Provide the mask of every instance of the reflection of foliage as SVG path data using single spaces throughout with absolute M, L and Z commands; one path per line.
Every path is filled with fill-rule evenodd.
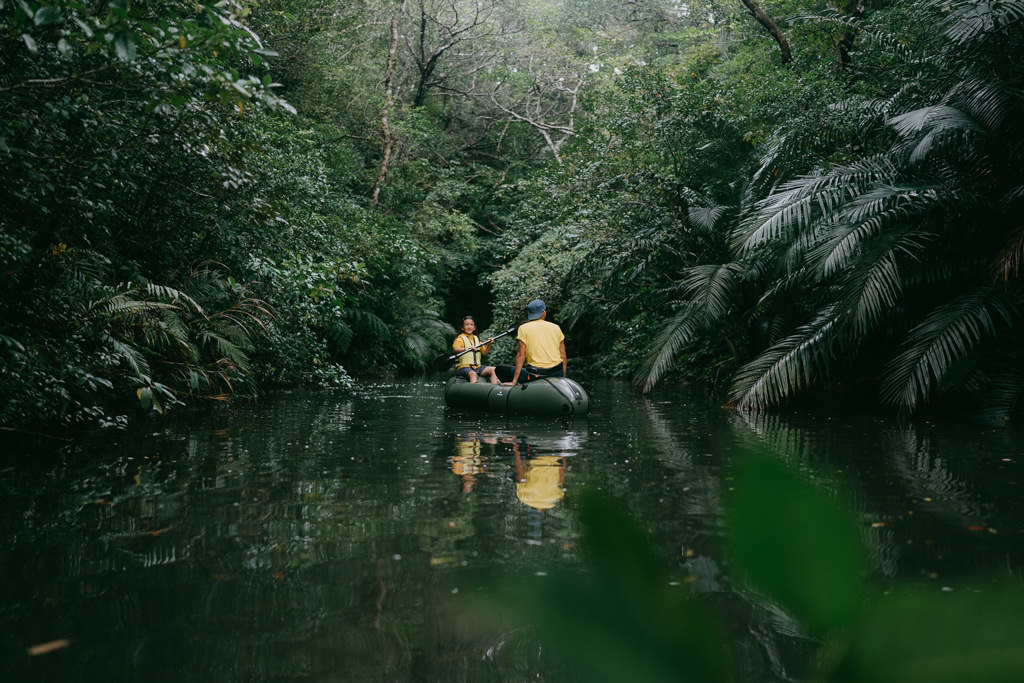
M 1018 585 L 989 585 L 981 590 L 960 590 L 935 594 L 901 586 L 882 595 L 871 594 L 864 580 L 864 557 L 853 521 L 830 496 L 775 460 L 750 454 L 738 467 L 734 488 L 727 502 L 727 554 L 735 580 L 746 586 L 755 601 L 770 600 L 789 612 L 818 643 L 820 655 L 808 680 L 901 683 L 926 680 L 933 683 L 1015 681 L 1024 676 L 1024 657 L 1018 645 L 1024 630 L 1024 590 Z M 619 504 L 591 492 L 583 506 L 586 540 L 592 553 L 585 576 L 563 574 L 517 585 L 512 600 L 557 652 L 595 681 L 734 681 L 727 668 L 729 646 L 722 626 L 729 616 L 705 597 L 672 587 L 667 575 L 659 570 L 641 531 L 626 518 Z

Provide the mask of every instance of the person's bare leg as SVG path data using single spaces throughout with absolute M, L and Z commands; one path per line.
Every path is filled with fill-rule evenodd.
M 477 373 L 471 370 L 468 374 L 468 378 L 470 383 L 476 383 L 478 379 L 477 374 Z

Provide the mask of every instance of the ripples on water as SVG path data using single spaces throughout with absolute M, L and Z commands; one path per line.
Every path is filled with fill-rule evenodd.
M 975 572 L 1018 575 L 1021 560 L 1020 443 L 1012 432 L 930 425 L 907 427 L 868 417 L 742 416 L 721 410 L 680 389 L 666 389 L 653 399 L 637 398 L 625 384 L 593 383 L 591 415 L 570 421 L 458 413 L 444 408 L 440 383 L 411 381 L 365 386 L 358 397 L 286 393 L 256 404 L 174 416 L 119 432 L 93 433 L 69 442 L 9 438 L 0 473 L 3 587 L 0 596 L 3 671 L 5 680 L 118 681 L 411 680 L 575 680 L 524 627 L 471 616 L 497 577 L 512 572 L 539 577 L 582 564 L 578 496 L 587 487 L 608 494 L 648 531 L 668 572 L 693 592 L 726 596 L 733 589 L 721 558 L 722 505 L 736 460 L 752 449 L 773 453 L 853 504 L 878 582 L 912 579 L 934 587 Z M 790 680 L 803 666 L 804 642 L 792 620 L 769 604 L 749 606 L 730 598 L 747 654 L 739 664 L 745 681 Z M 49 643 L 50 653 L 31 656 L 28 648 Z

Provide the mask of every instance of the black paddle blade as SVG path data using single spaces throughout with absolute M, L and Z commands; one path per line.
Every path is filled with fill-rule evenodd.
M 434 359 L 432 364 L 436 371 L 442 372 L 450 368 L 453 360 L 451 356 L 447 354 L 442 354 Z

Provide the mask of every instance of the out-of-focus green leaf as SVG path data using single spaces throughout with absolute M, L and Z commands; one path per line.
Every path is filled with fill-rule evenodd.
M 52 6 L 44 6 L 35 12 L 33 19 L 35 24 L 39 26 L 51 24 L 59 22 L 62 18 L 60 7 Z
M 847 645 L 835 651 L 823 679 L 836 682 L 909 683 L 920 681 L 931 683 L 962 683 L 966 682 L 1009 683 L 1024 680 L 1024 591 L 1021 586 L 989 585 L 976 591 L 962 590 L 946 593 L 906 593 L 879 598 L 850 635 Z
M 734 492 L 727 513 L 728 539 L 734 570 L 757 590 L 776 600 L 814 633 L 826 633 L 847 625 L 857 614 L 862 596 L 863 550 L 853 522 L 836 501 L 777 461 L 762 456 L 749 456 L 738 468 Z
M 154 403 L 153 398 L 153 393 L 151 389 L 147 387 L 140 387 L 136 392 L 142 408 L 147 411 L 151 409 Z
M 114 42 L 117 55 L 120 60 L 126 62 L 130 62 L 135 59 L 136 51 L 136 44 L 131 34 L 125 33 L 120 33 L 115 37 Z
M 631 520 L 618 502 L 585 492 L 581 515 L 585 525 L 584 543 L 589 552 L 588 572 L 581 574 L 562 573 L 548 576 L 525 578 L 513 587 L 510 607 L 520 612 L 524 619 L 534 625 L 553 653 L 582 674 L 582 681 L 643 683 L 689 681 L 707 683 L 729 680 L 726 654 L 728 641 L 718 619 L 701 599 L 690 594 L 682 582 L 673 582 L 660 567 L 642 530 Z

